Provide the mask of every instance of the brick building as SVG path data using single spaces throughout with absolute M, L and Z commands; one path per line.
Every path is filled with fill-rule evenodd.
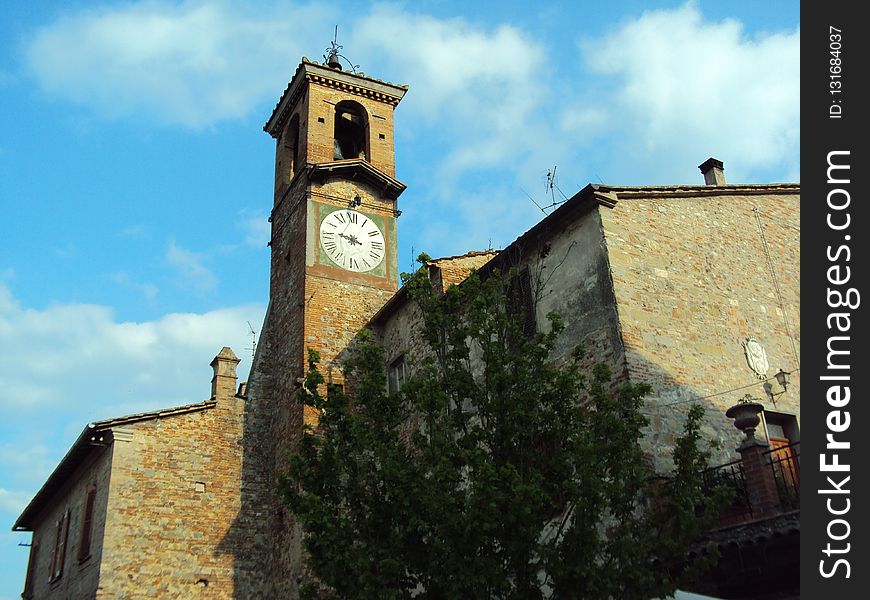
M 25 596 L 39 598 L 150 597 L 293 598 L 305 574 L 299 530 L 276 495 L 276 478 L 303 425 L 317 420 L 297 399 L 308 347 L 320 352 L 330 384 L 342 385 L 342 373 L 330 365 L 361 328 L 370 327 L 385 345 L 390 386 L 397 389 L 411 372 L 420 346 L 415 309 L 397 283 L 397 199 L 406 186 L 395 178 L 393 112 L 408 88 L 342 70 L 333 55 L 323 64 L 303 59 L 263 129 L 276 140 L 269 305 L 248 383 L 236 389 L 235 358 L 226 347 L 215 359 L 212 397 L 207 402 L 90 424 L 16 523 L 16 529 L 34 532 Z M 690 400 L 702 401 L 708 410 L 704 436 L 718 444 L 718 462 L 733 462 L 740 436 L 724 413 L 743 394 L 751 392 L 765 407 L 761 438 L 792 451 L 799 439 L 799 185 L 727 185 L 722 163 L 712 159 L 701 166 L 706 185 L 655 187 L 587 186 L 501 252 L 475 252 L 428 262 L 435 285 L 459 284 L 473 268 L 485 273 L 497 266 L 519 266 L 535 293 L 538 324 L 550 310 L 561 314 L 567 327 L 557 352 L 565 355 L 582 342 L 596 360 L 606 359 L 621 379 L 646 381 L 654 387 L 645 407 L 651 422 L 643 443 L 658 468 L 667 469 L 667 457 Z M 757 530 L 749 521 L 779 532 L 782 527 L 772 521 L 785 511 L 771 497 L 722 529 L 738 547 Z M 788 390 L 781 389 L 772 374 L 779 369 L 792 375 Z M 745 576 L 732 592 L 746 597 Z
M 79 598 L 188 597 L 195 595 L 230 599 L 237 581 L 260 572 L 247 573 L 234 552 L 244 540 L 235 540 L 231 528 L 240 506 L 242 421 L 244 402 L 237 390 L 236 366 L 240 360 L 226 347 L 214 359 L 211 399 L 203 402 L 96 422 L 88 425 L 16 522 L 14 530 L 34 532 L 23 598 Z

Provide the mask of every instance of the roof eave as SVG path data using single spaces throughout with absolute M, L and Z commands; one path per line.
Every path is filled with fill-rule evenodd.
M 57 490 L 61 485 L 57 482 L 70 470 L 70 465 L 78 466 L 82 461 L 81 457 L 89 452 L 91 448 L 86 442 L 95 430 L 93 424 L 89 424 L 83 430 L 71 447 L 52 472 L 22 512 L 14 524 L 12 530 L 18 532 L 33 531 L 32 521 L 46 504 L 47 496 Z

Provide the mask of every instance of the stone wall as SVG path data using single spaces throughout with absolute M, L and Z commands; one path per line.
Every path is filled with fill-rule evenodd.
M 610 194 L 616 205 L 598 204 L 584 211 L 577 197 L 568 217 L 546 219 L 503 252 L 496 261 L 503 271 L 511 267 L 528 268 L 537 299 L 536 316 L 539 329 L 547 326 L 546 315 L 552 311 L 561 315 L 566 328 L 558 340 L 554 360 L 565 360 L 578 345 L 586 350 L 585 368 L 601 362 L 610 366 L 616 386 L 627 380 L 649 383 L 653 389 L 643 409 L 651 424 L 642 443 L 659 471 L 668 471 L 675 437 L 681 433 L 691 401 L 701 402 L 707 410 L 701 433 L 713 445 L 713 464 L 735 460 L 739 436 L 724 412 L 748 391 L 768 408 L 799 417 L 800 381 L 797 358 L 800 349 L 799 286 L 799 197 L 796 186 L 740 186 L 706 189 L 698 186 L 687 188 L 620 188 Z M 411 358 L 426 351 L 418 332 L 420 315 L 413 306 L 400 306 L 377 329 L 389 363 L 404 352 Z M 741 343 L 752 335 L 767 349 L 770 378 L 779 369 L 793 371 L 791 388 L 772 405 L 761 380 L 748 367 Z
M 130 424 L 114 429 L 114 454 L 104 541 L 103 570 L 98 598 L 179 598 L 192 597 L 231 598 L 253 578 L 262 578 L 262 565 L 246 562 L 250 554 L 250 540 L 243 531 L 233 527 L 240 510 L 241 454 L 243 399 L 233 397 L 220 399 L 214 407 Z
M 739 435 L 723 412 L 748 392 L 770 409 L 774 408 L 759 379 L 746 363 L 742 342 L 752 335 L 765 347 L 770 365 L 769 378 L 780 368 L 788 372 L 797 369 L 800 348 L 799 193 L 796 186 L 719 187 L 649 191 L 639 188 L 617 191 L 618 202 L 613 209 L 600 209 L 630 378 L 652 384 L 653 392 L 647 399 L 648 415 L 652 422 L 645 446 L 654 456 L 660 470 L 669 466 L 667 455 L 681 429 L 691 400 L 701 400 L 707 411 L 702 435 L 717 446 L 713 462 L 735 461 Z M 800 374 L 795 371 L 789 391 L 777 399 L 777 410 L 799 416 Z

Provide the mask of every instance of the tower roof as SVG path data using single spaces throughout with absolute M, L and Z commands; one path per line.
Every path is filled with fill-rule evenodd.
M 407 85 L 395 84 L 366 76 L 360 72 L 349 72 L 323 65 L 303 57 L 293 77 L 284 91 L 269 119 L 264 126 L 264 130 L 276 139 L 285 121 L 288 117 L 289 111 L 305 88 L 309 81 L 356 95 L 378 100 L 394 107 L 399 103 L 408 89 Z

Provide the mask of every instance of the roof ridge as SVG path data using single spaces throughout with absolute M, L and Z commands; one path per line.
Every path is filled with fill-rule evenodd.
M 452 260 L 462 258 L 467 258 L 486 255 L 492 255 L 494 256 L 501 252 L 498 250 L 483 250 L 481 251 L 470 251 L 460 255 L 449 256 L 430 259 L 426 262 L 431 264 L 436 263 L 440 261 Z
M 158 409 L 95 421 L 88 424 L 91 429 L 100 430 L 128 423 L 174 415 L 197 410 L 211 408 L 216 405 L 216 400 L 210 399 L 205 401 Z

